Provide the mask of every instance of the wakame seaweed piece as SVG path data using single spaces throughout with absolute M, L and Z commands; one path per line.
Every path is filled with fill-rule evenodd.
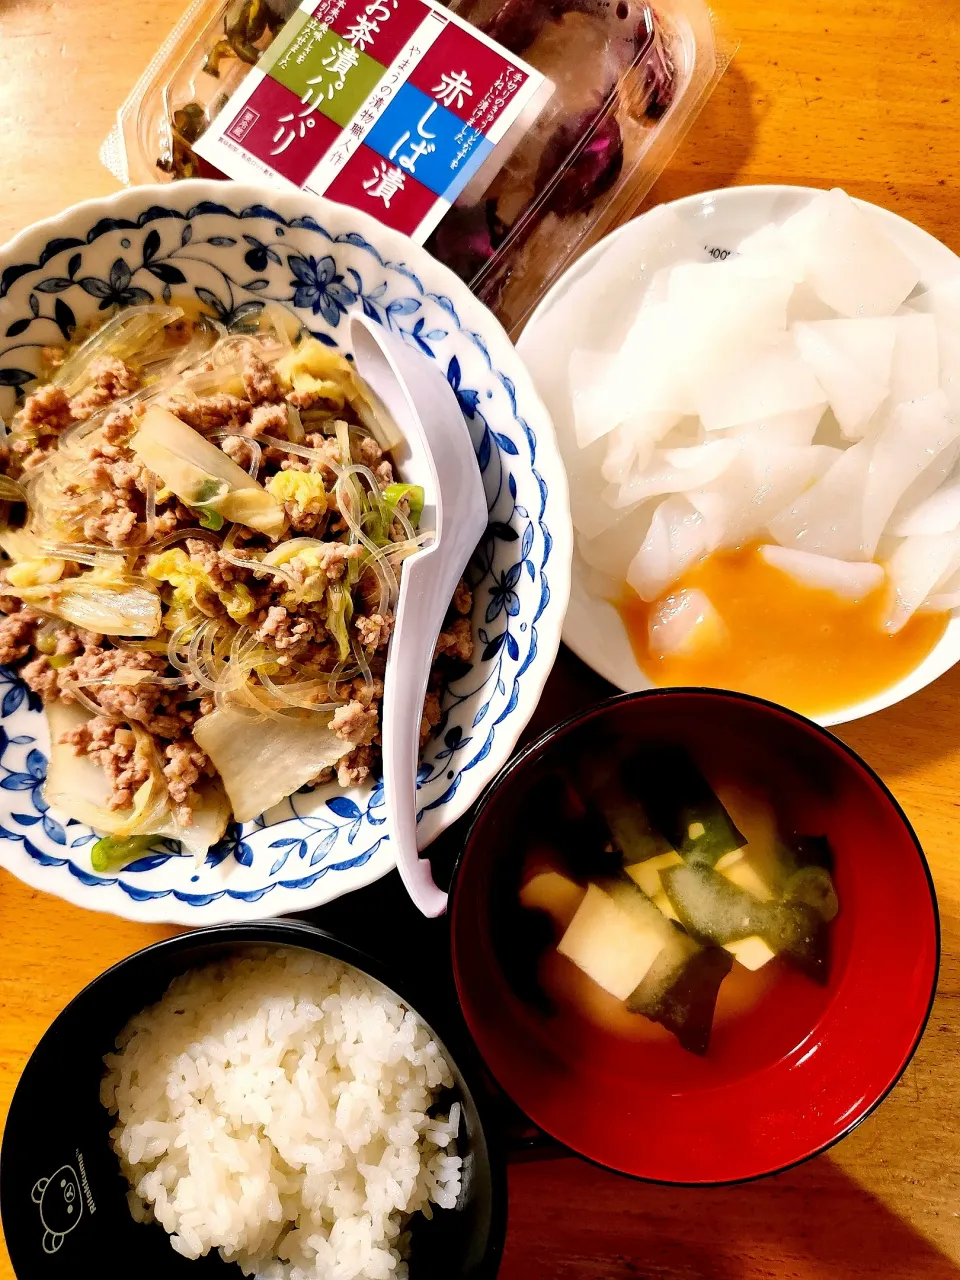
M 736 827 L 723 805 L 686 749 L 675 745 L 663 745 L 636 753 L 624 767 L 624 777 L 629 793 L 638 799 L 653 826 L 665 838 L 666 846 L 676 849 L 686 861 L 711 867 L 723 856 L 746 845 L 748 840 Z
M 827 923 L 819 911 L 805 903 L 790 902 L 772 905 L 777 909 L 776 932 L 763 937 L 768 945 L 814 981 L 822 985 L 827 984 L 829 965 L 829 932 Z
M 678 927 L 674 927 L 674 938 L 667 943 L 641 983 L 627 999 L 627 1008 L 658 1023 L 674 1034 L 684 1049 L 703 1056 L 708 1050 L 720 986 L 732 967 L 734 958 L 727 951 L 711 944 L 700 944 Z
M 543 778 L 530 795 L 524 813 L 527 830 L 527 842 L 546 843 L 554 848 L 562 864 L 574 878 L 582 881 L 605 875 L 616 875 L 621 869 L 620 853 L 610 847 L 610 838 L 606 826 L 593 807 L 587 804 L 579 789 L 567 775 L 558 771 Z
M 827 926 L 821 914 L 804 902 L 762 901 L 707 867 L 685 864 L 660 872 L 664 890 L 682 924 L 695 938 L 723 945 L 757 935 L 777 954 L 787 959 L 803 972 L 818 982 L 826 981 L 828 954 Z
M 783 893 L 783 902 L 788 903 L 802 903 L 812 908 L 827 922 L 832 921 L 837 915 L 839 908 L 838 898 L 830 874 L 822 866 L 809 865 L 799 868 L 787 881 Z
M 825 835 L 807 835 L 795 833 L 784 842 L 797 868 L 817 866 L 822 868 L 832 875 L 835 863 L 832 847 Z
M 618 764 L 595 758 L 584 765 L 582 775 L 583 782 L 590 800 L 605 824 L 611 840 L 627 867 L 666 853 L 674 852 L 674 848 L 666 838 L 651 822 L 644 807 L 626 791 Z
M 660 874 L 663 887 L 683 926 L 696 938 L 713 942 L 719 945 L 753 935 L 766 937 L 771 927 L 771 908 L 774 904 L 763 902 L 745 890 L 733 884 L 722 875 L 705 866 L 693 866 L 685 864 L 664 869 Z

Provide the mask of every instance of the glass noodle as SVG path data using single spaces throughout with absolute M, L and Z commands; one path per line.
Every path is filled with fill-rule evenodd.
M 330 727 L 331 713 L 354 698 L 375 708 L 383 655 L 367 645 L 356 617 L 387 620 L 396 608 L 401 561 L 433 536 L 418 529 L 423 490 L 387 479 L 369 439 L 389 450 L 400 438 L 345 358 L 308 336 L 285 307 L 266 302 L 252 332 L 231 332 L 211 316 L 186 326 L 181 306 L 153 304 L 121 311 L 70 346 L 49 381 L 71 398 L 102 385 L 103 358 L 119 360 L 135 374 L 135 388 L 57 434 L 34 415 L 19 412 L 11 423 L 10 475 L 0 475 L 0 545 L 16 571 L 3 588 L 39 613 L 34 650 L 50 660 L 61 696 L 48 701 L 47 712 L 75 729 L 93 716 L 129 726 L 145 781 L 113 816 L 89 774 L 56 740 L 56 792 L 69 812 L 115 838 L 119 852 L 148 835 L 180 835 L 181 809 L 170 799 L 161 731 L 147 731 L 150 720 L 181 716 L 194 740 L 225 752 L 222 760 L 209 755 L 217 774 L 200 784 L 236 814 L 263 797 L 231 793 L 249 755 L 248 726 L 280 744 L 270 786 L 276 790 L 308 760 L 321 775 L 355 748 Z M 126 661 L 88 663 L 69 627 L 91 634 L 104 655 L 128 654 Z M 272 434 L 246 434 L 254 404 L 278 405 Z M 278 394 L 257 397 L 250 383 L 263 375 Z M 206 819 L 222 833 L 216 813 Z

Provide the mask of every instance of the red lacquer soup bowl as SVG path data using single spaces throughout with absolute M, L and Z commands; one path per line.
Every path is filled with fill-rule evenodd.
M 551 730 L 505 768 L 482 801 L 456 870 L 450 907 L 454 972 L 464 1015 L 485 1061 L 502 1088 L 545 1133 L 606 1167 L 641 1178 L 672 1183 L 707 1184 L 749 1179 L 778 1171 L 822 1151 L 848 1133 L 876 1107 L 901 1075 L 920 1040 L 933 1000 L 939 963 L 939 930 L 935 894 L 923 853 L 908 820 L 884 784 L 854 753 L 828 732 L 782 707 L 746 696 L 713 690 L 674 689 L 619 696 Z M 760 787 L 775 809 L 778 828 L 828 838 L 840 911 L 830 925 L 826 981 L 818 984 L 779 957 L 754 973 L 736 967 L 721 986 L 708 1051 L 701 1056 L 684 1049 L 664 1027 L 624 1012 L 632 1030 L 625 1036 L 622 1022 L 587 1015 L 581 1002 L 542 998 L 543 943 L 530 970 L 518 965 L 534 914 L 519 906 L 518 893 L 533 831 L 556 829 L 556 814 L 543 813 L 545 783 L 559 772 L 568 777 L 588 758 L 619 759 L 661 745 L 684 747 L 709 779 L 716 770 Z M 575 985 L 586 980 L 550 946 L 549 960 Z

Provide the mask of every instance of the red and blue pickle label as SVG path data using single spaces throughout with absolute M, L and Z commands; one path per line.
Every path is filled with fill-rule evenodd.
M 487 160 L 489 172 L 504 160 L 554 91 L 551 82 L 457 16 L 429 0 L 305 0 L 193 149 L 227 175 L 238 180 L 263 179 L 327 197 L 364 211 L 422 243 Z

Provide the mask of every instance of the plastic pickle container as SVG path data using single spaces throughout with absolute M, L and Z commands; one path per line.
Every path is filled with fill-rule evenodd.
M 553 82 L 554 91 L 538 116 L 492 174 L 485 166 L 482 183 L 470 182 L 425 241 L 428 250 L 460 276 L 514 336 L 553 281 L 592 243 L 632 215 L 664 167 L 728 64 L 734 48 L 719 33 L 704 0 L 660 0 L 655 7 L 644 0 L 455 0 L 450 9 Z M 166 182 L 193 176 L 220 176 L 192 149 L 301 5 L 294 0 L 194 0 L 132 90 L 100 152 L 104 163 L 122 183 Z

